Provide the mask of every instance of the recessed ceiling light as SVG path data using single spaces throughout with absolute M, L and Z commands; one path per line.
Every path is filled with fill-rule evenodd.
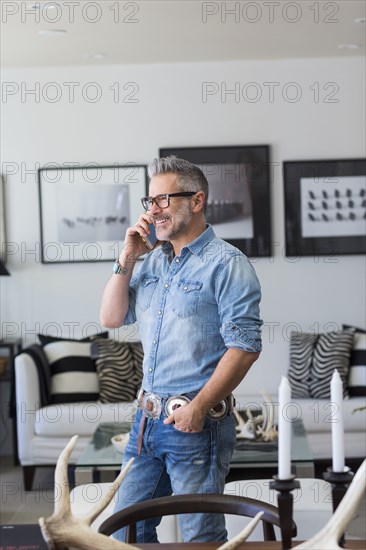
M 48 30 L 39 30 L 38 33 L 39 35 L 48 36 L 52 37 L 61 36 L 65 35 L 67 31 L 62 29 L 52 29 Z
M 359 23 L 358 24 L 362 23 L 366 23 L 366 18 L 364 17 L 359 18 L 355 19 L 355 23 Z
M 107 54 L 98 52 L 96 53 L 89 53 L 83 54 L 83 58 L 90 59 L 101 59 L 107 56 L 105 55 Z
M 361 46 L 360 44 L 352 43 L 346 43 L 342 44 L 339 44 L 338 47 L 340 49 L 344 49 L 355 50 L 361 48 Z

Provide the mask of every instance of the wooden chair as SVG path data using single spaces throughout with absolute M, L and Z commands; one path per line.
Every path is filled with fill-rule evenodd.
M 116 531 L 127 526 L 127 533 L 126 542 L 136 543 L 136 522 L 151 518 L 169 515 L 192 513 L 220 513 L 238 515 L 252 518 L 260 511 L 264 512 L 262 519 L 264 540 L 276 540 L 274 526 L 280 526 L 280 522 L 278 510 L 275 506 L 258 500 L 233 495 L 211 494 L 189 494 L 185 495 L 176 495 L 148 500 L 130 506 L 112 515 L 100 525 L 98 531 L 109 536 Z M 296 524 L 292 521 L 291 537 L 296 536 L 297 529 Z

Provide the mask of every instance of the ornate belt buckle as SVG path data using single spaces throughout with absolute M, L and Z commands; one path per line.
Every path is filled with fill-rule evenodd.
M 144 394 L 142 401 L 142 408 L 147 417 L 154 419 L 158 419 L 160 417 L 162 409 L 161 401 L 160 397 L 153 393 Z
M 228 405 L 229 409 L 228 410 L 228 414 L 232 413 L 236 406 L 236 401 L 234 396 L 232 393 L 228 396 L 227 401 L 228 399 Z
M 189 398 L 183 395 L 179 396 L 173 396 L 167 399 L 165 406 L 165 412 L 166 416 L 170 416 L 174 411 L 175 410 L 180 407 L 186 405 L 190 402 Z
M 235 399 L 232 393 L 230 395 L 220 402 L 213 408 L 209 411 L 207 415 L 210 419 L 215 420 L 220 420 L 233 411 L 235 407 Z
M 220 420 L 226 416 L 228 412 L 228 403 L 226 399 L 220 401 L 214 408 L 210 409 L 210 410 L 207 414 L 208 417 L 213 420 Z

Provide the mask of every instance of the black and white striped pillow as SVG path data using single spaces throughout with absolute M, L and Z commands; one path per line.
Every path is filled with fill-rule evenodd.
M 99 379 L 99 403 L 124 402 L 130 402 L 135 399 L 142 380 L 142 365 L 143 355 L 141 343 L 118 342 L 118 341 L 107 339 L 103 341 L 101 339 L 93 344 L 92 354 L 96 364 L 97 372 Z
M 55 404 L 76 402 L 95 401 L 98 399 L 99 391 L 99 383 L 97 374 L 95 364 L 91 357 L 91 342 L 86 342 L 59 340 L 55 340 L 43 346 L 51 371 L 51 403 Z
M 360 396 L 366 396 L 366 330 L 355 328 L 353 347 L 351 352 L 350 365 L 348 380 L 348 385 L 349 395 L 353 397 Z M 348 326 L 344 325 L 343 328 L 349 328 Z
M 350 363 L 350 357 L 353 344 L 354 328 L 344 330 L 318 334 L 304 334 L 292 333 L 290 343 L 290 365 L 288 373 L 289 381 L 292 388 L 292 398 L 299 398 L 306 397 L 320 399 L 330 399 L 330 383 L 334 370 L 337 369 L 343 382 L 343 398 L 349 398 L 347 379 Z

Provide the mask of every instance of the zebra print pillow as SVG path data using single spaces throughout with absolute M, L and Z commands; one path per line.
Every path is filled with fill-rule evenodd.
M 110 339 L 96 341 L 92 346 L 92 355 L 95 360 L 96 367 L 99 380 L 99 403 L 124 402 L 130 402 L 135 399 L 142 380 L 142 360 L 143 358 L 142 345 L 137 342 L 132 343 L 115 341 Z
M 350 357 L 353 344 L 354 329 L 345 329 L 347 330 L 317 334 L 304 334 L 292 333 L 290 343 L 290 364 L 288 376 L 292 391 L 292 398 L 305 398 L 330 399 L 330 383 L 334 370 L 337 369 L 343 382 L 343 398 L 349 398 L 347 382 L 348 373 L 350 365 Z
M 290 366 L 288 372 L 288 378 L 292 392 L 292 398 L 311 398 L 309 385 L 310 381 L 310 371 L 312 363 L 314 346 L 317 338 L 317 334 L 313 334 L 292 332 L 290 338 Z

